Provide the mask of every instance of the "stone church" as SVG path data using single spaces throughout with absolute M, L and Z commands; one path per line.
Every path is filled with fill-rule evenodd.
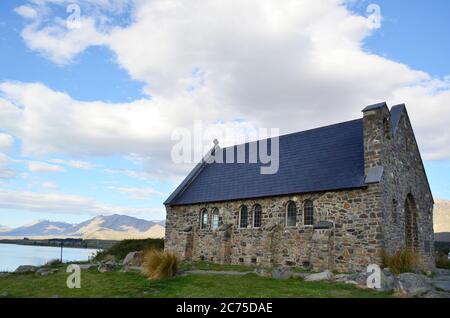
M 269 267 L 281 265 L 309 268 L 318 271 L 327 269 L 343 272 L 363 270 L 368 265 L 381 263 L 380 250 L 391 252 L 404 248 L 414 249 L 419 255 L 425 268 L 433 268 L 433 198 L 405 104 L 390 108 L 384 103 L 369 106 L 362 110 L 363 118 L 279 137 L 279 168 L 276 174 L 261 174 L 259 169 L 262 163 L 222 163 L 201 161 L 165 202 L 167 215 L 166 220 L 165 249 L 175 253 L 183 260 L 201 260 L 229 264 L 241 264 Z

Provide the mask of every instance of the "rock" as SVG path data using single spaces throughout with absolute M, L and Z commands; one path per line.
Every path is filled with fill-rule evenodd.
M 344 282 L 348 284 L 357 285 L 360 287 L 365 288 L 367 288 L 367 279 L 369 275 L 369 273 L 365 272 L 359 272 L 351 274 L 346 277 Z
M 9 297 L 9 293 L 7 292 L 3 292 L 1 293 L 0 294 L 0 298 L 8 298 Z
M 61 263 L 60 259 L 53 259 L 49 261 L 44 265 L 47 266 L 51 266 L 61 264 Z
M 347 274 L 337 274 L 339 275 L 335 275 L 335 280 L 336 282 L 340 282 L 344 283 L 349 280 L 348 279 L 348 277 L 351 275 Z
M 450 294 L 448 293 L 443 292 L 439 291 L 430 291 L 420 296 L 423 298 L 450 298 Z
M 38 267 L 30 265 L 20 265 L 15 271 L 15 273 L 33 273 L 37 271 L 38 269 Z
M 88 270 L 95 267 L 97 267 L 100 265 L 97 263 L 90 263 L 86 264 L 79 264 L 77 265 L 81 268 L 80 269 Z
M 47 276 L 55 273 L 59 271 L 58 269 L 44 268 L 39 268 L 35 273 L 36 276 Z
M 292 277 L 293 273 L 292 274 L 292 270 L 290 267 L 282 266 L 278 266 L 272 269 L 272 278 L 280 280 L 288 279 Z
M 255 274 L 262 277 L 266 277 L 268 278 L 272 277 L 272 270 L 266 269 L 267 268 L 263 268 L 257 267 L 259 268 L 255 268 Z
M 344 274 L 336 275 L 335 280 L 342 283 L 354 285 L 360 288 L 368 288 L 367 283 L 368 276 L 372 274 L 365 272 L 361 272 L 350 274 Z M 390 271 L 385 269 L 381 273 L 381 288 L 374 290 L 381 291 L 392 291 L 394 288 L 396 279 L 394 275 Z
M 127 255 L 123 261 L 123 265 L 133 267 L 140 266 L 142 265 L 143 257 L 143 252 L 141 251 L 134 251 L 136 252 L 131 252 L 127 254 Z
M 389 270 L 385 269 L 383 271 L 382 269 L 381 285 L 381 289 L 377 289 L 375 290 L 382 291 L 393 291 L 395 287 L 396 283 L 396 279 L 395 275 L 390 272 Z
M 98 267 L 98 271 L 103 273 L 106 272 L 110 272 L 114 270 L 117 266 L 117 263 L 113 261 L 109 261 L 105 263 L 100 263 Z
M 319 273 L 311 274 L 305 277 L 304 280 L 309 282 L 318 281 L 325 281 L 325 280 L 329 281 L 334 280 L 334 274 L 327 270 L 326 271 Z
M 396 284 L 394 288 L 397 294 L 401 296 L 412 297 L 418 297 L 426 294 L 432 291 L 432 287 L 426 278 L 422 275 L 411 273 L 404 273 L 397 276 Z

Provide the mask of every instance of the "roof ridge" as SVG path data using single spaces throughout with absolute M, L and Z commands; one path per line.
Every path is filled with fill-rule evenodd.
M 246 145 L 251 143 L 256 142 L 267 140 L 274 138 L 281 138 L 295 135 L 299 135 L 305 133 L 316 131 L 327 128 L 331 128 L 337 126 L 347 124 L 354 122 L 362 121 L 364 119 L 360 118 L 357 118 L 359 119 L 355 119 L 342 122 L 338 123 L 331 124 L 314 128 L 304 130 L 285 134 L 268 138 L 260 139 L 254 141 L 250 141 L 225 147 L 221 148 L 222 149 L 226 149 L 239 146 Z

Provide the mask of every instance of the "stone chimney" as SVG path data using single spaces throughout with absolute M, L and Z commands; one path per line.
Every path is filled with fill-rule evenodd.
M 384 158 L 387 146 L 387 142 L 391 139 L 390 116 L 390 112 L 385 102 L 368 106 L 362 110 L 363 115 L 364 152 L 366 183 L 380 182 L 384 168 Z

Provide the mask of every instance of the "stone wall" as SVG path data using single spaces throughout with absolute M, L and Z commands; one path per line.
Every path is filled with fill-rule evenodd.
M 183 206 L 166 206 L 166 250 L 175 252 L 181 259 L 196 260 L 205 260 L 222 263 L 257 265 L 267 267 L 281 265 L 311 267 L 315 270 L 327 269 L 348 272 L 362 270 L 370 263 L 380 264 L 380 252 L 383 248 L 392 253 L 406 246 L 407 237 L 413 237 L 414 246 L 409 246 L 421 254 L 424 267 L 434 269 L 433 230 L 433 200 L 409 118 L 405 109 L 395 133 L 392 133 L 390 113 L 386 105 L 364 112 L 364 153 L 366 175 L 373 168 L 380 167 L 384 169 L 381 179 L 360 189 L 326 192 L 322 193 L 290 195 L 250 200 L 243 200 Z M 320 229 L 303 224 L 303 204 L 307 199 L 314 202 L 314 225 L 323 220 L 332 222 L 332 228 Z M 220 217 L 220 228 L 213 230 L 210 223 L 205 229 L 200 228 L 200 211 L 205 208 L 208 212 L 210 221 L 213 208 L 218 208 Z M 297 226 L 286 227 L 286 206 L 291 201 L 296 204 Z M 256 204 L 262 205 L 262 227 L 253 228 L 253 208 Z M 248 228 L 239 228 L 239 210 L 245 204 L 249 211 Z M 407 213 L 405 202 L 408 197 L 414 208 L 411 213 Z
M 403 112 L 396 130 L 392 132 L 390 114 L 386 107 L 368 112 L 364 114 L 365 128 L 365 136 L 378 136 L 364 142 L 377 144 L 373 148 L 381 155 L 366 158 L 366 163 L 382 165 L 384 169 L 383 178 L 380 183 L 383 195 L 383 212 L 384 224 L 383 231 L 385 248 L 391 253 L 406 247 L 406 232 L 411 230 L 412 224 L 407 224 L 406 200 L 408 196 L 413 197 L 416 207 L 416 226 L 418 237 L 417 246 L 413 247 L 422 257 L 423 265 L 430 270 L 434 268 L 433 200 L 411 124 L 406 111 Z
M 370 263 L 379 263 L 379 253 L 382 246 L 382 226 L 383 218 L 381 202 L 381 191 L 378 185 L 373 185 L 365 189 L 297 195 L 249 200 L 239 200 L 226 202 L 183 206 L 167 206 L 166 233 L 166 250 L 176 252 L 180 258 L 185 259 L 188 254 L 194 260 L 205 260 L 224 263 L 256 265 L 267 267 L 281 265 L 311 267 L 315 270 L 331 269 L 345 272 L 363 269 Z M 323 221 L 331 221 L 335 225 L 329 229 L 315 229 L 311 226 L 303 226 L 303 203 L 311 199 L 314 203 L 314 224 Z M 221 228 L 212 231 L 210 224 L 206 229 L 200 229 L 200 211 L 205 208 L 210 214 L 213 208 L 219 208 Z M 287 204 L 291 201 L 296 203 L 297 223 L 295 227 L 285 226 Z M 256 204 L 262 205 L 262 228 L 253 228 L 252 208 Z M 243 204 L 249 208 L 249 227 L 239 228 L 239 210 Z M 191 250 L 186 253 L 187 247 L 191 246 Z M 192 237 L 192 242 L 186 239 Z

